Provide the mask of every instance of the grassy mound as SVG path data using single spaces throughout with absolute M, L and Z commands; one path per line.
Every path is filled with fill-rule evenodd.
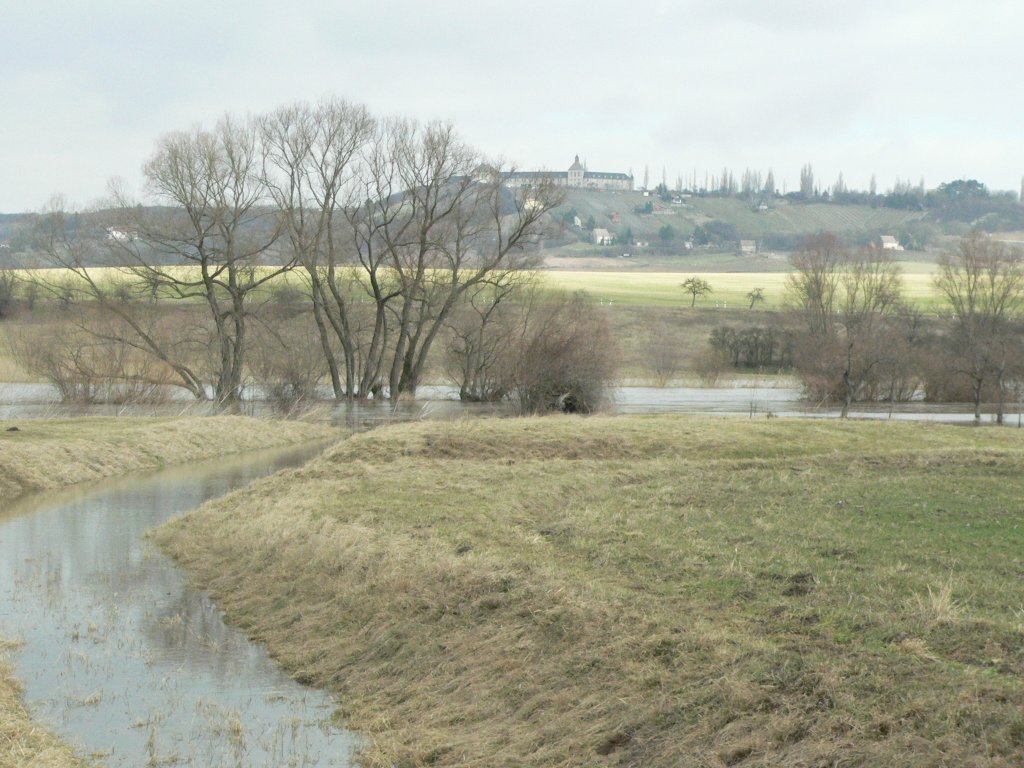
M 347 724 L 367 736 L 366 765 L 591 766 L 1020 765 L 1024 757 L 1024 512 L 1020 506 L 1024 432 L 929 425 L 666 417 L 530 419 L 402 426 L 350 438 L 307 467 L 260 482 L 165 526 L 158 539 L 251 635 L 261 638 L 297 678 L 338 692 Z
M 5 422 L 0 432 L 0 501 L 28 492 L 52 489 L 132 472 L 145 471 L 236 453 L 329 438 L 338 432 L 326 426 L 294 421 L 274 421 L 235 416 L 215 417 L 161 418 L 88 418 Z

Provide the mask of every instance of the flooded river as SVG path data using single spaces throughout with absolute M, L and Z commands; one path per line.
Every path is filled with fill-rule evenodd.
M 315 451 L 309 448 L 256 455 L 102 484 L 89 489 L 32 497 L 0 512 L 0 635 L 25 641 L 11 656 L 34 717 L 88 755 L 95 755 L 103 765 L 124 768 L 152 765 L 206 768 L 264 766 L 268 768 L 348 766 L 354 738 L 331 722 L 335 705 L 330 697 L 295 683 L 276 667 L 262 648 L 225 625 L 217 608 L 204 594 L 187 588 L 182 572 L 145 539 L 145 533 L 173 516 L 271 472 L 306 461 Z
M 736 380 L 718 387 L 680 386 L 659 387 L 623 386 L 612 389 L 608 409 L 611 413 L 690 413 L 741 417 L 792 416 L 835 419 L 840 413 L 839 407 L 825 407 L 804 401 L 802 391 L 796 382 L 782 378 Z M 58 402 L 55 390 L 46 384 L 0 384 L 0 420 L 90 415 L 156 415 L 203 414 L 213 412 L 210 403 L 197 403 L 180 392 L 170 401 L 158 404 L 121 405 L 111 404 L 63 404 Z M 355 429 L 363 429 L 394 421 L 425 419 L 448 419 L 474 415 L 511 412 L 508 404 L 477 404 L 459 402 L 456 388 L 440 386 L 420 387 L 417 400 L 404 400 L 396 406 L 386 402 L 367 402 L 337 405 L 326 399 L 319 404 L 334 422 Z M 850 418 L 883 419 L 969 423 L 973 421 L 972 405 L 962 403 L 936 404 L 913 401 L 890 405 L 885 403 L 857 403 L 851 409 Z M 252 415 L 274 415 L 272 405 L 263 400 L 248 400 L 244 405 L 245 412 Z M 1020 422 L 1021 403 L 1007 405 L 1006 423 L 1016 426 Z M 984 414 L 983 421 L 987 423 L 995 420 L 991 414 Z

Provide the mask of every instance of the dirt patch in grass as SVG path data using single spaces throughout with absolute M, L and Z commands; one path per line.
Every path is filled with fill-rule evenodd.
M 929 425 L 773 420 L 769 422 L 679 417 L 501 420 L 400 426 L 346 440 L 307 467 L 214 502 L 160 530 L 158 539 L 250 634 L 267 642 L 272 653 L 298 678 L 337 692 L 346 723 L 368 739 L 361 759 L 367 766 L 630 766 L 1019 765 L 1024 759 L 1024 687 L 1019 650 L 1024 643 L 1019 572 L 1024 565 L 1024 511 L 1020 507 L 1024 435 L 1015 430 L 967 429 Z

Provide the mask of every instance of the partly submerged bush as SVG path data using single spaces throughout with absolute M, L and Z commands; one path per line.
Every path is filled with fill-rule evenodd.
M 581 292 L 535 308 L 527 322 L 527 331 L 518 350 L 514 379 L 514 392 L 522 411 L 534 413 L 556 411 L 576 413 L 590 413 L 602 406 L 615 372 L 616 353 L 608 323 Z

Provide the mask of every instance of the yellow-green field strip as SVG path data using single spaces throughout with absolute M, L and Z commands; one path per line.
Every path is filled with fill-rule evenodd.
M 633 306 L 670 306 L 689 305 L 690 297 L 681 287 L 681 283 L 692 274 L 705 280 L 711 285 L 712 293 L 698 300 L 698 306 L 741 307 L 749 303 L 746 294 L 756 288 L 762 288 L 765 301 L 760 306 L 765 309 L 779 308 L 783 305 L 787 275 L 783 272 L 703 272 L 695 269 L 692 273 L 684 271 L 660 272 L 597 271 L 587 270 L 555 270 L 541 273 L 542 282 L 551 287 L 573 291 L 584 290 L 600 302 Z M 905 298 L 913 304 L 926 308 L 938 304 L 941 298 L 934 286 L 934 265 L 914 262 L 902 266 Z M 97 268 L 88 270 L 96 281 L 112 285 L 131 279 L 130 273 L 114 268 Z M 33 275 L 57 286 L 74 278 L 70 273 L 63 270 L 34 270 Z M 300 288 L 305 284 L 297 274 L 277 279 Z M 194 267 L 178 267 L 170 270 L 185 277 Z
M 690 274 L 683 272 L 602 272 L 582 271 L 552 271 L 544 274 L 543 278 L 547 285 L 572 291 L 585 290 L 599 301 L 632 306 L 669 306 L 690 305 L 690 296 L 680 285 Z M 697 306 L 743 307 L 749 302 L 745 295 L 756 288 L 762 288 L 765 299 L 762 308 L 777 308 L 783 305 L 787 273 L 727 273 L 694 271 L 693 275 L 705 280 L 711 285 L 712 293 L 698 300 Z M 931 272 L 916 271 L 903 274 L 905 298 L 915 304 L 927 306 L 939 301 Z

